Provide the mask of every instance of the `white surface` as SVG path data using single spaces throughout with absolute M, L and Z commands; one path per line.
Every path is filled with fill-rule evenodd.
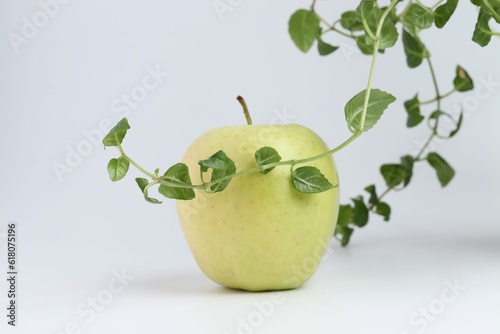
M 248 101 L 255 123 L 280 123 L 279 116 L 293 115 L 289 120 L 311 127 L 333 147 L 348 136 L 342 111 L 346 101 L 365 86 L 370 59 L 355 53 L 349 56 L 350 42 L 336 37 L 331 40 L 343 49 L 327 58 L 298 52 L 287 36 L 287 21 L 293 11 L 310 3 L 301 1 L 278 2 L 244 1 L 220 20 L 210 1 L 173 2 L 141 1 L 71 1 L 16 53 L 7 40 L 8 32 L 20 33 L 24 16 L 31 17 L 41 10 L 36 1 L 1 1 L 0 9 L 0 83 L 0 156 L 0 234 L 9 220 L 19 222 L 20 307 L 18 328 L 8 328 L 2 313 L 1 333 L 60 333 L 70 321 L 79 324 L 82 333 L 237 333 L 238 317 L 246 319 L 257 311 L 254 303 L 269 300 L 270 293 L 252 294 L 223 289 L 205 278 L 194 263 L 178 225 L 173 201 L 156 207 L 142 201 L 133 179 L 135 171 L 126 180 L 113 184 L 107 179 L 106 163 L 115 153 L 98 145 L 59 181 L 52 169 L 53 162 L 64 163 L 68 151 L 85 142 L 84 131 L 93 132 L 104 118 L 116 123 L 124 114 L 123 109 L 112 109 L 114 101 L 141 85 L 150 67 L 170 74 L 127 114 L 133 128 L 126 139 L 125 149 L 145 166 L 165 168 L 177 162 L 188 145 L 202 132 L 221 125 L 240 124 L 244 121 L 235 97 L 241 93 Z M 461 133 L 451 141 L 433 145 L 457 170 L 456 179 L 443 191 L 428 166 L 418 166 L 410 189 L 386 197 L 395 212 L 388 225 L 374 218 L 366 229 L 355 232 L 353 244 L 345 250 L 336 246 L 310 282 L 299 290 L 284 292 L 274 310 L 253 333 L 418 333 L 419 328 L 408 320 L 421 307 L 437 306 L 447 280 L 457 280 L 467 288 L 430 323 L 424 333 L 499 333 L 500 289 L 500 204 L 498 168 L 500 158 L 498 130 L 500 97 L 498 84 L 487 89 L 482 81 L 500 82 L 497 61 L 500 45 L 497 39 L 485 50 L 469 42 L 476 14 L 468 2 L 461 2 L 457 13 L 445 30 L 422 34 L 430 48 L 443 92 L 450 89 L 456 63 L 463 65 L 475 79 L 477 91 L 454 96 L 443 104 L 447 111 L 463 107 L 467 113 Z M 407 69 L 400 43 L 379 59 L 374 85 L 401 98 L 385 114 L 377 126 L 336 157 L 342 184 L 342 202 L 358 194 L 372 181 L 382 188 L 377 166 L 417 149 L 427 135 L 426 129 L 406 130 L 402 101 L 419 92 L 423 100 L 433 94 L 427 68 Z M 89 323 L 77 313 L 78 306 L 107 287 L 114 271 L 123 269 L 136 277 Z M 334 19 L 351 5 L 319 1 L 319 10 Z M 0 282 L 0 305 L 6 302 L 6 284 Z M 0 270 L 5 271 L 4 241 L 1 242 Z
M 81 241 L 59 247 L 39 247 L 36 251 L 24 249 L 21 265 L 21 306 L 19 333 L 60 333 L 70 323 L 75 323 L 83 333 L 287 333 L 321 333 L 325 332 L 352 333 L 469 333 L 473 331 L 484 333 L 498 333 L 499 326 L 498 311 L 500 266 L 498 260 L 500 252 L 500 234 L 491 230 L 468 233 L 471 224 L 457 221 L 455 231 L 436 222 L 433 227 L 422 228 L 419 221 L 397 224 L 369 227 L 370 233 L 359 233 L 350 247 L 345 250 L 333 244 L 315 276 L 300 289 L 276 293 L 250 293 L 226 289 L 211 282 L 201 273 L 185 249 L 162 244 L 163 236 L 149 236 L 150 247 L 121 247 L 116 244 L 90 247 L 99 243 Z M 112 270 L 122 271 L 122 267 L 131 278 L 121 292 L 113 294 L 112 298 L 93 319 L 89 313 L 90 306 L 78 307 L 92 298 L 107 301 L 104 291 L 114 276 Z M 257 326 L 241 329 L 241 319 Z M 129 244 L 141 244 L 141 239 L 136 236 Z M 432 320 L 427 322 L 422 314 L 427 310 Z M 267 313 L 260 311 L 257 305 L 266 305 Z M 457 290 L 449 290 L 449 283 L 457 285 Z M 25 228 L 21 233 L 28 234 Z

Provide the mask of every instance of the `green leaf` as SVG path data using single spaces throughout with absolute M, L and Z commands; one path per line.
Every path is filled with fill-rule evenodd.
M 361 52 L 366 55 L 372 55 L 374 47 L 367 44 L 366 40 L 370 38 L 365 35 L 362 35 L 356 38 L 356 43 Z
M 126 134 L 128 129 L 130 129 L 130 127 L 127 118 L 122 118 L 109 132 L 104 138 L 102 142 L 105 146 L 117 146 L 121 144 Z
M 387 203 L 383 202 L 379 202 L 381 203 L 378 203 L 375 209 L 375 212 L 380 215 L 384 217 L 384 221 L 389 221 L 391 212 L 391 208 L 390 207 Z
M 228 168 L 228 163 L 231 159 L 227 157 L 227 156 L 224 151 L 220 150 L 214 154 L 209 158 L 204 160 L 200 160 L 198 163 L 202 172 L 207 172 L 209 168 L 214 169 L 224 170 Z
M 425 6 L 423 6 L 417 3 L 418 4 L 412 4 L 416 6 L 411 6 L 416 9 L 414 11 L 410 7 L 410 13 L 414 15 L 415 21 L 416 26 L 420 29 L 427 29 L 431 27 L 434 21 L 434 15 L 433 11 L 429 8 Z
M 368 203 L 373 206 L 377 205 L 379 202 L 378 195 L 377 197 L 376 189 L 375 185 L 370 185 L 365 188 L 365 192 L 366 190 L 370 195 L 370 199 L 369 197 Z
M 320 21 L 317 15 L 313 12 L 309 10 L 301 9 L 295 12 L 291 17 L 289 21 L 289 33 L 296 46 L 303 52 L 307 52 L 312 46 L 316 38 L 318 30 L 320 29 Z
M 374 7 L 375 9 L 376 0 L 361 0 L 361 1 L 356 10 L 356 19 L 360 22 L 361 22 L 367 18 L 367 17 L 373 9 Z
M 342 248 L 343 247 L 345 247 L 350 241 L 350 239 L 354 230 L 348 226 L 338 226 L 340 227 L 336 227 L 335 232 L 336 235 L 341 235 L 341 240 L 340 240 Z
M 430 55 L 425 46 L 420 40 L 416 38 L 409 32 L 405 29 L 403 29 L 403 42 L 404 50 L 406 55 L 407 65 L 411 68 L 417 67 L 422 63 L 423 59 L 428 58 Z
M 396 27 L 394 22 L 388 18 L 384 21 L 384 22 L 382 26 L 380 38 L 381 40 L 379 48 L 383 50 L 391 47 L 394 46 L 398 39 L 399 35 L 399 34 Z M 381 10 L 380 12 L 380 16 L 382 16 L 383 12 Z
M 484 11 L 483 9 L 480 9 L 478 17 L 473 34 L 472 40 L 482 47 L 488 45 L 492 37 L 493 33 L 489 26 L 489 21 L 491 20 L 492 16 Z
M 449 138 L 450 138 L 456 135 L 460 129 L 462 124 L 463 118 L 463 113 L 461 110 L 459 117 L 459 118 L 456 124 L 456 128 L 452 131 L 450 133 L 448 137 Z
M 353 208 L 349 205 L 339 205 L 339 212 L 335 229 L 334 234 L 337 236 L 342 236 L 340 241 L 342 246 L 346 246 L 349 242 L 354 229 L 348 226 L 351 224 L 353 216 Z
M 155 204 L 161 204 L 162 202 L 154 198 L 149 197 L 148 194 L 147 190 L 146 188 L 149 183 L 147 179 L 143 178 L 135 178 L 136 182 L 143 193 L 145 200 L 150 203 Z
M 146 187 L 149 183 L 147 179 L 138 177 L 138 178 L 134 179 L 143 193 Z
M 339 208 L 339 212 L 337 222 L 337 226 L 347 226 L 351 223 L 353 211 L 351 206 L 349 205 L 340 205 Z
M 281 157 L 275 149 L 271 147 L 263 147 L 256 151 L 255 156 L 256 161 L 257 165 L 262 167 L 263 166 L 281 161 Z M 262 174 L 266 174 L 270 172 L 275 167 L 271 167 L 261 171 Z
M 299 192 L 306 193 L 320 193 L 328 190 L 334 188 L 334 187 L 319 170 L 315 167 L 310 166 L 306 166 L 295 169 L 292 173 L 292 181 L 295 187 Z
M 435 24 L 437 28 L 443 28 L 453 14 L 457 6 L 458 2 L 458 0 L 448 0 L 445 4 L 438 6 L 434 12 L 434 18 Z
M 107 168 L 109 175 L 110 179 L 114 182 L 123 179 L 127 173 L 130 165 L 129 161 L 123 157 L 120 157 L 116 159 L 114 158 L 109 161 Z
M 404 26 L 414 33 L 418 33 L 422 29 L 426 29 L 431 27 L 434 21 L 434 15 L 433 11 L 429 8 L 418 3 L 413 3 L 405 14 L 402 18 L 402 22 Z
M 236 171 L 236 167 L 233 161 L 226 155 L 224 151 L 220 150 L 213 155 L 208 159 L 199 161 L 200 168 L 201 172 L 206 172 L 210 168 L 212 169 L 211 182 L 224 177 L 234 174 Z M 227 187 L 231 180 L 231 178 L 224 180 L 216 183 L 210 187 L 212 192 L 219 192 L 223 190 Z
M 177 163 L 168 169 L 164 175 L 160 179 L 174 184 L 179 185 L 179 187 L 173 186 L 169 186 L 162 184 L 159 186 L 158 191 L 159 193 L 168 198 L 182 200 L 190 200 L 196 197 L 193 189 L 185 186 L 192 186 L 188 168 L 184 163 Z
M 375 125 L 382 115 L 387 106 L 396 100 L 394 96 L 378 89 L 372 89 L 369 97 L 365 122 L 362 131 L 366 131 L 370 129 Z M 352 98 L 345 106 L 345 115 L 348 125 L 351 130 L 357 129 L 359 127 L 361 120 L 364 101 L 366 90 L 363 90 Z
M 342 27 L 352 32 L 355 31 L 361 31 L 363 30 L 363 26 L 361 22 L 357 20 L 356 16 L 357 16 L 356 12 L 354 11 L 347 11 L 342 14 L 340 19 L 340 23 Z
M 456 68 L 456 76 L 453 82 L 455 89 L 460 92 L 463 92 L 471 90 L 474 88 L 473 82 L 469 75 L 462 67 L 458 66 Z
M 385 164 L 381 166 L 380 171 L 388 187 L 392 188 L 400 184 L 404 181 L 407 176 L 407 169 L 399 164 Z
M 362 196 L 359 196 L 355 198 L 351 198 L 354 204 L 353 213 L 353 224 L 354 224 L 359 227 L 364 227 L 368 222 L 369 216 L 369 212 L 367 207 L 365 204 Z
M 425 117 L 421 114 L 420 107 L 420 103 L 418 99 L 418 94 L 413 98 L 404 102 L 404 106 L 408 114 L 407 123 L 406 122 L 407 127 L 412 127 L 416 126 L 421 123 L 424 119 Z
M 325 42 L 320 38 L 318 36 L 317 41 L 318 51 L 321 56 L 325 56 L 330 54 L 337 50 L 340 47 L 331 45 Z
M 394 22 L 389 19 L 385 19 L 380 34 L 380 39 L 379 50 L 383 50 L 392 47 L 397 42 L 398 38 L 398 33 L 396 28 Z M 374 7 L 370 12 L 366 18 L 367 25 L 374 34 L 376 32 L 383 13 L 381 9 Z M 366 36 L 366 44 L 373 46 L 373 40 Z
M 441 156 L 434 152 L 427 154 L 426 159 L 429 163 L 435 170 L 440 183 L 443 188 L 451 181 L 455 174 L 454 170 Z
M 404 188 L 405 187 L 410 183 L 413 173 L 414 159 L 411 155 L 406 155 L 400 158 L 402 167 L 405 168 L 405 175 L 403 183 Z

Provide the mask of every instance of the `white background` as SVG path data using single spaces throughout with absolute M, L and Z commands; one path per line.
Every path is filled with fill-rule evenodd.
M 316 275 L 303 288 L 274 296 L 270 293 L 251 294 L 222 288 L 205 278 L 194 262 L 179 227 L 172 200 L 156 207 L 143 201 L 132 177 L 140 175 L 133 170 L 125 180 L 114 184 L 107 178 L 106 163 L 116 152 L 92 144 L 87 155 L 59 179 L 53 169 L 54 163 L 64 164 L 69 152 L 85 145 L 86 133 L 94 133 L 102 120 L 118 121 L 124 114 L 111 106 L 141 84 L 150 67 L 170 74 L 127 114 L 132 127 L 124 143 L 128 153 L 149 168 L 166 168 L 180 160 L 186 148 L 200 133 L 219 126 L 245 123 L 235 96 L 242 94 L 247 100 L 255 123 L 280 123 L 280 116 L 312 128 L 333 147 L 349 136 L 343 116 L 345 101 L 364 88 L 371 59 L 356 52 L 352 42 L 332 34 L 330 42 L 342 47 L 332 56 L 319 57 L 314 50 L 306 55 L 297 50 L 287 35 L 287 20 L 296 9 L 310 6 L 308 1 L 241 1 L 220 17 L 210 1 L 72 1 L 62 6 L 48 22 L 16 49 L 9 43 L 9 33 L 21 35 L 23 26 L 42 10 L 37 1 L 0 1 L 0 177 L 1 271 L 6 272 L 5 235 L 7 222 L 16 221 L 19 226 L 19 299 L 18 326 L 14 329 L 6 325 L 7 282 L 0 283 L 1 333 L 70 333 L 73 322 L 80 333 L 273 333 L 439 333 L 498 333 L 500 326 L 500 204 L 498 168 L 500 158 L 498 133 L 500 96 L 499 39 L 484 49 L 470 41 L 477 11 L 465 0 L 445 29 L 421 33 L 431 52 L 442 91 L 449 91 L 457 63 L 466 68 L 475 80 L 477 90 L 452 96 L 443 103 L 444 110 L 466 112 L 463 128 L 454 140 L 432 144 L 457 169 L 456 179 L 443 190 L 429 166 L 418 164 L 410 188 L 386 198 L 394 209 L 390 224 L 373 217 L 367 227 L 354 233 L 352 244 L 344 250 L 332 242 L 332 255 L 326 258 Z M 382 189 L 379 166 L 419 149 L 429 132 L 424 125 L 411 130 L 405 128 L 406 114 L 401 104 L 419 91 L 422 101 L 433 96 L 431 81 L 426 65 L 408 70 L 400 42 L 379 58 L 374 85 L 400 98 L 388 109 L 375 128 L 335 156 L 341 179 L 342 203 L 361 193 L 364 187 L 374 182 Z M 133 277 L 94 318 L 76 313 L 78 307 L 107 287 L 115 269 Z M 355 4 L 320 1 L 316 9 L 331 21 Z M 461 286 L 451 303 L 442 304 L 442 292 L 455 281 Z M 421 309 L 446 305 L 430 320 L 417 316 Z M 268 305 L 268 314 L 261 313 L 255 303 Z M 240 324 L 259 320 L 257 327 L 246 327 Z

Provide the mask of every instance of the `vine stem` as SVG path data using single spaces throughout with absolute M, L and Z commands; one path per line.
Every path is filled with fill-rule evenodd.
M 362 134 L 358 131 L 354 134 L 341 144 L 333 149 L 322 154 L 302 159 L 281 161 L 279 162 L 256 167 L 222 177 L 209 182 L 204 182 L 201 184 L 193 185 L 181 184 L 164 180 L 148 172 L 122 151 L 121 146 L 117 146 L 117 147 L 122 157 L 129 161 L 133 166 L 156 182 L 167 186 L 181 188 L 185 188 L 206 189 L 216 184 L 236 177 L 254 173 L 279 166 L 289 165 L 293 167 L 293 166 L 317 160 L 333 154 L 348 145 Z
M 316 2 L 318 0 L 313 0 L 312 4 L 311 4 L 310 8 L 312 12 L 315 12 L 315 8 Z
M 430 57 L 427 57 L 426 60 L 428 64 L 430 71 L 434 87 L 436 95 L 437 109 L 440 110 L 441 108 L 441 101 L 442 97 L 440 94 L 439 87 L 437 82 L 437 78 L 435 72 L 432 62 L 430 59 Z
M 500 15 L 498 14 L 490 3 L 489 0 L 483 0 L 484 5 L 488 8 L 492 15 L 498 23 L 499 20 L 500 22 Z
M 422 156 L 434 138 L 436 134 L 433 131 L 432 133 L 428 138 L 416 156 L 414 160 L 416 161 L 420 161 L 422 157 Z
M 432 79 L 436 95 L 436 98 L 437 110 L 441 110 L 441 100 L 444 98 L 440 94 L 439 86 L 438 86 L 436 74 L 430 57 L 427 57 L 426 60 L 428 64 Z M 415 158 L 416 161 L 419 161 L 427 148 L 437 134 L 437 130 L 439 122 L 439 117 L 437 117 L 433 126 L 431 135 L 429 137 L 421 149 L 418 153 Z
M 125 159 L 137 169 L 152 179 L 156 181 L 158 181 L 158 177 L 157 176 L 150 173 L 146 170 L 143 168 L 132 159 L 126 155 L 123 149 L 121 144 L 118 144 L 116 147 L 119 152 L 121 157 Z
M 326 20 L 316 13 L 315 13 L 316 15 L 322 23 L 329 29 L 324 32 L 330 31 L 334 31 L 346 37 L 350 38 L 355 39 L 355 36 L 351 34 L 346 33 L 335 27 L 335 25 L 338 21 L 334 22 L 334 24 L 331 24 L 326 21 Z
M 367 35 L 373 40 L 377 40 L 377 37 L 375 33 L 374 35 L 367 23 L 365 19 L 363 19 L 362 22 L 362 24 Z M 378 53 L 378 48 L 377 51 Z
M 133 160 L 125 154 L 122 154 L 122 157 L 129 161 L 130 163 L 131 164 L 140 171 L 152 179 L 156 180 L 157 182 L 158 178 L 156 176 L 148 172 L 143 168 L 139 165 Z
M 374 76 L 375 66 L 377 59 L 378 51 L 380 44 L 381 29 L 386 18 L 390 12 L 396 5 L 398 2 L 398 0 L 393 0 L 383 13 L 382 15 L 375 34 L 374 43 L 372 62 L 365 95 L 360 123 L 358 127 L 358 131 L 363 131 L 367 112 L 370 94 Z M 366 20 L 363 20 L 363 24 L 366 25 Z M 369 32 L 369 29 L 366 31 Z
M 379 202 L 389 193 L 395 188 L 391 187 L 388 187 L 385 191 L 380 194 L 377 199 Z M 374 207 L 374 205 L 373 204 L 369 204 L 371 205 L 367 208 L 371 211 L 373 211 Z
M 428 100 L 420 102 L 419 105 L 431 104 L 432 103 L 436 102 L 438 99 L 438 97 L 435 97 L 435 98 Z M 456 92 L 456 90 L 455 88 L 450 91 L 444 94 L 439 97 L 441 99 L 443 99 L 451 95 Z
M 441 108 L 441 100 L 446 97 L 450 95 L 456 91 L 455 89 L 443 95 L 440 95 L 440 92 L 435 71 L 434 70 L 430 57 L 426 58 L 428 64 L 436 96 L 434 99 L 419 104 L 425 104 L 435 102 L 437 103 L 437 109 L 440 110 Z M 438 134 L 437 132 L 439 116 L 435 122 L 432 128 L 432 132 L 424 144 L 414 158 L 414 161 L 419 162 L 423 160 L 422 157 L 432 141 Z M 378 198 L 379 201 L 387 194 L 395 188 L 389 186 Z
M 393 187 L 388 187 L 390 188 L 387 188 L 384 192 L 380 194 L 378 200 L 379 198 L 379 201 L 383 199 L 390 191 L 394 189 Z

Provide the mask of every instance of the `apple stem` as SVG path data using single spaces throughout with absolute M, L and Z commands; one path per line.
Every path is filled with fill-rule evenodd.
M 252 120 L 246 103 L 243 97 L 239 96 L 237 96 L 237 99 L 243 108 L 244 116 L 245 114 L 246 121 L 248 125 L 252 125 Z

